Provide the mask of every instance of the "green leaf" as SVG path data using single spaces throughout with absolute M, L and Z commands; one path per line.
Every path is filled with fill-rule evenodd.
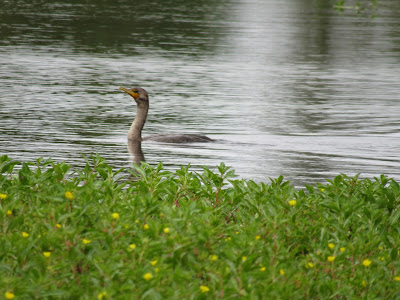
M 390 217 L 389 221 L 391 225 L 397 224 L 397 226 L 399 221 L 400 215 L 400 208 L 396 208 L 398 209 L 392 213 L 392 215 Z

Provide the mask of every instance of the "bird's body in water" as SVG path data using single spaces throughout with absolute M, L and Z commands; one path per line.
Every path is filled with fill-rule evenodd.
M 120 89 L 132 96 L 137 104 L 137 110 L 135 118 L 130 128 L 128 135 L 128 139 L 132 141 L 152 141 L 168 143 L 183 143 L 206 142 L 212 142 L 213 140 L 204 135 L 184 134 L 180 135 L 168 134 L 163 134 L 153 135 L 142 138 L 141 134 L 147 117 L 149 106 L 149 100 L 148 93 L 142 88 L 137 88 L 127 89 L 121 86 Z

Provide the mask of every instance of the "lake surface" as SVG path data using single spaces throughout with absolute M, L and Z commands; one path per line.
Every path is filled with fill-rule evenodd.
M 73 1 L 28 1 L 1 1 L 0 6 L 0 152 L 22 162 L 44 157 L 81 166 L 84 162 L 82 155 L 98 153 L 116 168 L 131 166 L 131 156 L 127 148 L 127 132 L 136 112 L 135 101 L 117 88 L 139 86 L 149 91 L 151 107 L 143 135 L 167 132 L 204 134 L 218 141 L 205 144 L 175 145 L 144 142 L 142 148 L 146 161 L 154 166 L 161 161 L 167 169 L 173 170 L 190 163 L 196 172 L 204 166 L 214 167 L 221 162 L 233 167 L 239 177 L 263 182 L 282 174 L 296 186 L 326 181 L 341 173 L 371 178 L 383 173 L 400 181 L 400 1 L 380 1 L 377 10 L 368 8 L 359 15 L 351 8 L 341 12 L 335 11 L 327 1 L 299 0 L 267 1 L 263 0 L 173 1 L 109 1 L 77 3 Z

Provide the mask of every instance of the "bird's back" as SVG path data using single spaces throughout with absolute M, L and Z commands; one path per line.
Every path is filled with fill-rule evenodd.
M 210 142 L 214 141 L 210 138 L 206 136 L 202 135 L 186 134 L 182 135 L 166 134 L 162 134 L 158 135 L 154 135 L 148 136 L 143 138 L 143 141 L 153 141 L 167 143 L 198 143 Z

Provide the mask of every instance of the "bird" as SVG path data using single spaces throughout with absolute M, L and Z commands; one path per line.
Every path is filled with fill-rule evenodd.
M 149 97 L 147 92 L 144 88 L 137 87 L 129 89 L 122 87 L 119 89 L 130 95 L 135 101 L 137 105 L 137 110 L 136 115 L 129 130 L 128 135 L 128 141 L 152 141 L 164 143 L 198 143 L 213 142 L 214 140 L 208 137 L 203 135 L 187 134 L 160 134 L 147 136 L 142 138 L 142 131 L 148 114 L 149 106 Z

